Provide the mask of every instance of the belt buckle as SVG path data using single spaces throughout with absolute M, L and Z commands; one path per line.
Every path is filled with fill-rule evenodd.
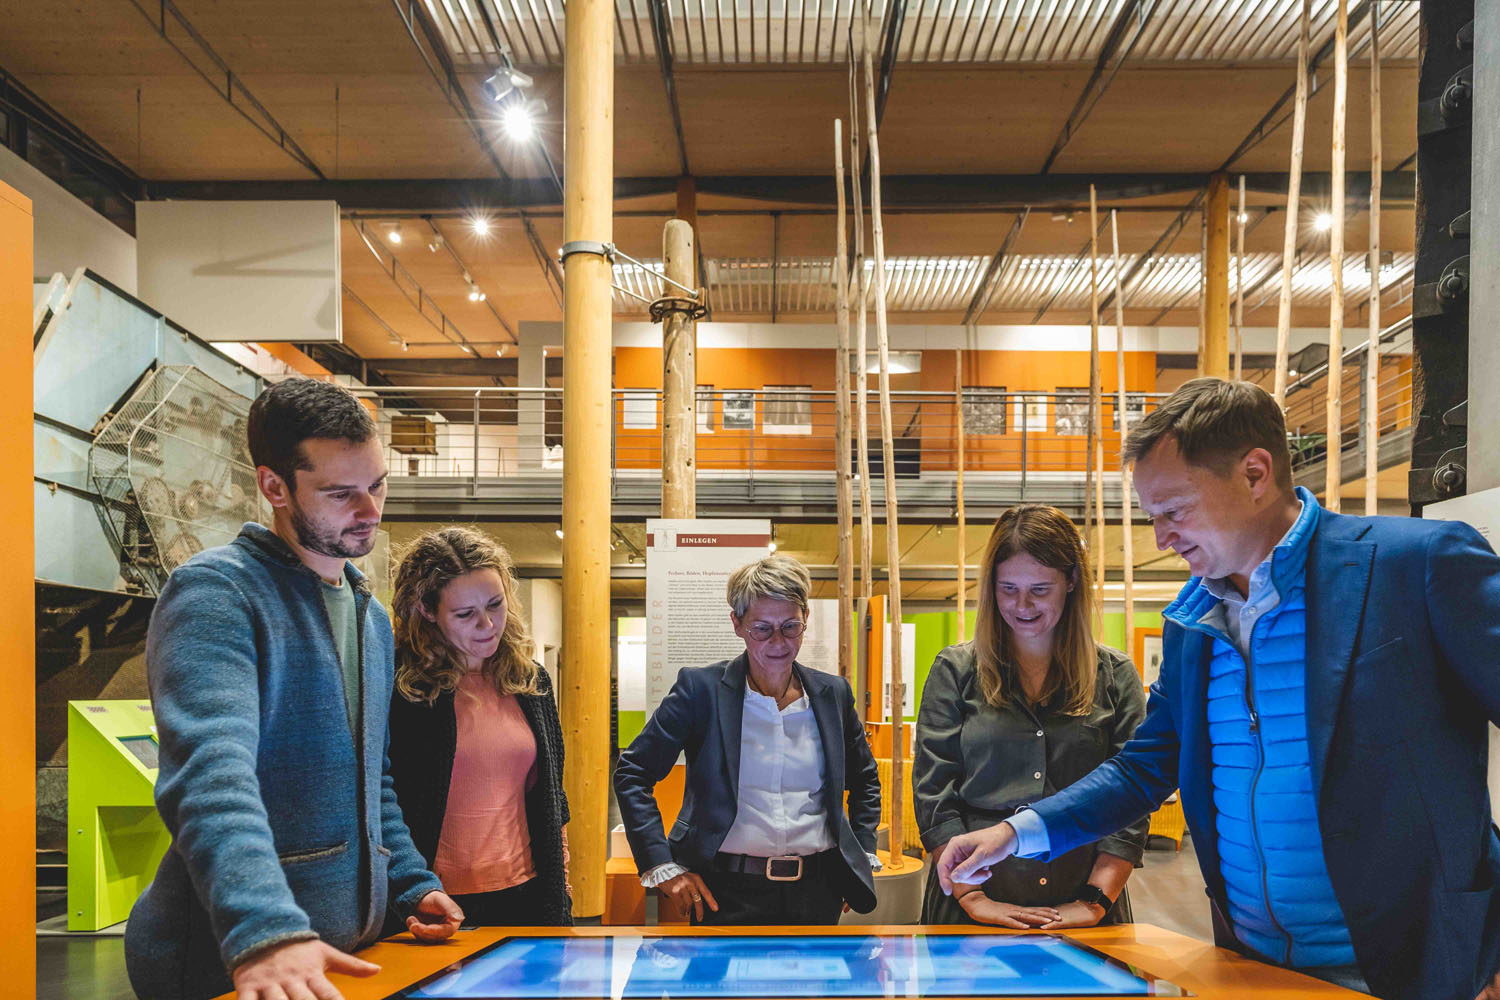
M 768 857 L 766 865 L 766 876 L 768 880 L 783 882 L 797 881 L 801 879 L 802 873 L 803 858 L 799 856 Z M 791 867 L 791 874 L 784 874 L 786 869 L 782 868 L 782 874 L 777 873 L 778 865 Z

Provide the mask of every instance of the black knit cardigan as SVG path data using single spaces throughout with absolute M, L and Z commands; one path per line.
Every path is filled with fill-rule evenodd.
M 416 847 L 431 868 L 435 857 L 445 814 L 457 741 L 457 727 L 453 691 L 440 694 L 432 705 L 411 702 L 396 691 L 391 704 L 389 757 L 396 796 Z M 562 832 L 570 817 L 563 785 L 564 747 L 557 708 L 548 674 L 538 666 L 538 694 L 515 696 L 535 738 L 537 750 L 537 781 L 526 795 L 526 813 L 531 842 L 531 854 L 542 902 L 532 924 L 545 926 L 572 925 L 571 902 L 566 890 Z M 387 932 L 405 928 L 387 923 Z

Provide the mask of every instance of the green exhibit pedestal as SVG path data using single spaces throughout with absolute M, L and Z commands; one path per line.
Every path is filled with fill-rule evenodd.
M 136 898 L 150 882 L 171 840 L 154 806 L 153 789 L 157 773 L 157 747 L 154 722 L 149 701 L 70 701 L 68 708 L 69 767 L 68 812 L 68 930 L 97 931 L 126 919 Z

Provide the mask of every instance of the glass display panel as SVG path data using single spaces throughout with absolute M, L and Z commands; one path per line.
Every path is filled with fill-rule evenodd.
M 159 750 L 157 741 L 154 737 L 147 735 L 132 737 L 120 737 L 120 743 L 148 769 L 159 769 Z
M 480 1000 L 484 998 L 571 998 L 575 1000 L 674 1000 L 678 998 L 1079 997 L 1183 996 L 1191 994 L 1064 937 L 1039 932 L 1015 935 L 976 934 L 600 937 L 508 937 L 387 999 L 394 1000 Z

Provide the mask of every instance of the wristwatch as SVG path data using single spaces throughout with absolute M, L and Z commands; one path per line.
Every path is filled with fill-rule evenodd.
M 1093 884 L 1085 883 L 1075 895 L 1075 901 L 1098 906 L 1107 912 L 1115 902 L 1101 889 Z

